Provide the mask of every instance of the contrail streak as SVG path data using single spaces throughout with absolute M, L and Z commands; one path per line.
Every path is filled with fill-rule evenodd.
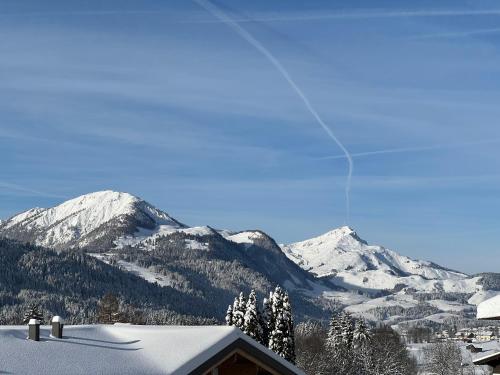
M 345 188 L 346 210 L 346 218 L 349 222 L 350 212 L 350 196 L 351 182 L 353 170 L 353 161 L 350 153 L 329 127 L 325 123 L 316 111 L 306 96 L 291 77 L 289 73 L 275 56 L 247 31 L 218 8 L 210 2 L 206 0 L 193 0 L 199 5 L 235 31 L 239 35 L 267 58 L 271 64 L 275 67 L 303 102 L 309 112 L 326 133 L 338 146 L 342 151 L 348 162 L 348 171 Z
M 471 146 L 475 146 L 483 144 L 490 144 L 499 143 L 500 139 L 490 139 L 488 140 L 482 140 L 471 142 L 467 142 L 451 144 L 434 145 L 426 146 L 422 146 L 402 148 L 398 148 L 386 149 L 363 152 L 355 153 L 351 153 L 351 157 L 355 158 L 362 157 L 372 156 L 385 154 L 400 153 L 408 153 L 415 152 L 457 148 Z M 315 158 L 317 160 L 323 160 L 342 159 L 346 156 L 342 155 L 334 155 L 330 156 Z

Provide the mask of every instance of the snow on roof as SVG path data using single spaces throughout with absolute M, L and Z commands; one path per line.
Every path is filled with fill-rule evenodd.
M 63 323 L 63 319 L 59 316 L 54 316 L 51 321 L 52 322 L 54 322 Z
M 489 354 L 485 356 L 479 357 L 473 360 L 473 363 L 476 365 L 485 365 L 489 362 L 497 359 L 500 358 L 500 351 L 499 353 L 498 351 L 491 354 Z
M 29 320 L 28 325 L 35 325 L 40 324 L 40 321 L 36 319 L 33 319 L 33 318 Z
M 8 373 L 69 374 L 87 374 L 91 373 L 108 374 L 162 374 L 183 375 L 191 372 L 238 339 L 242 339 L 296 374 L 303 375 L 302 371 L 244 334 L 237 328 L 225 326 L 145 326 L 123 325 L 86 325 L 65 327 L 63 340 L 50 337 L 50 327 L 42 325 L 39 342 L 26 340 L 27 326 L 0 326 L 0 369 Z
M 491 298 L 486 300 L 480 303 L 477 307 L 477 319 L 500 319 L 500 295 Z

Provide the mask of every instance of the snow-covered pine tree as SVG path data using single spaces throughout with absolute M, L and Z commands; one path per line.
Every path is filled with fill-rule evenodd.
M 26 324 L 28 323 L 30 319 L 36 319 L 43 323 L 43 314 L 40 310 L 38 304 L 31 304 L 28 309 L 25 313 L 23 317 L 23 323 Z
M 268 347 L 270 349 L 282 357 L 292 362 L 295 362 L 295 348 L 293 328 L 293 320 L 290 301 L 287 293 L 285 292 L 278 286 L 273 293 L 271 303 L 271 320 Z
M 354 348 L 359 348 L 369 341 L 369 334 L 365 321 L 362 318 L 356 319 L 353 335 L 353 344 Z
M 262 331 L 261 344 L 267 347 L 269 342 L 269 336 L 271 331 L 272 321 L 272 304 L 273 294 L 271 291 L 268 298 L 264 298 L 263 303 L 263 308 L 262 313 L 260 316 Z
M 326 343 L 327 347 L 332 351 L 338 349 L 342 344 L 342 330 L 340 322 L 340 316 L 337 314 L 333 314 L 331 318 L 329 324 L 329 328 Z
M 262 337 L 262 331 L 260 314 L 258 309 L 256 291 L 252 290 L 249 295 L 246 305 L 246 309 L 244 317 L 244 321 L 243 332 L 257 341 L 260 342 Z
M 227 325 L 232 326 L 233 324 L 233 306 L 230 304 L 228 307 L 226 314 L 225 320 Z
M 233 325 L 243 330 L 244 324 L 244 319 L 246 307 L 246 299 L 242 291 L 239 296 L 235 299 L 235 303 L 233 305 Z
M 343 345 L 344 344 L 347 348 L 351 348 L 352 346 L 354 334 L 354 321 L 351 315 L 347 312 L 343 312 L 341 316 L 340 322 L 342 333 L 341 331 Z
M 237 320 L 236 312 L 239 311 L 239 297 L 235 297 L 232 307 L 232 324 L 230 325 L 236 326 Z
M 284 334 L 286 329 L 285 327 L 285 323 L 282 312 L 281 310 L 277 310 L 277 314 L 275 316 L 275 323 L 273 328 L 270 334 L 268 348 L 275 352 L 277 354 L 284 358 L 285 356 L 284 348 L 285 336 Z
M 283 314 L 284 326 L 285 324 L 283 351 L 285 360 L 286 358 L 290 363 L 295 363 L 295 349 L 294 326 L 292 309 L 288 293 L 284 291 L 283 300 Z

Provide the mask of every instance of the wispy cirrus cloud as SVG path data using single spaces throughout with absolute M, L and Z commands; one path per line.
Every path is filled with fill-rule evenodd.
M 500 16 L 500 9 L 495 8 L 487 9 L 458 9 L 454 8 L 444 9 L 405 9 L 395 10 L 374 8 L 376 9 L 361 9 L 353 11 L 333 10 L 323 10 L 292 12 L 248 12 L 246 17 L 236 17 L 232 19 L 236 22 L 283 22 L 306 21 L 315 21 L 345 19 L 403 18 L 414 17 L 429 17 Z M 177 23 L 215 23 L 220 22 L 201 13 L 191 12 L 177 12 L 167 9 L 159 8 L 157 9 L 121 9 L 60 11 L 38 11 L 16 12 L 0 14 L 0 18 L 19 17 L 47 17 L 70 16 L 83 17 L 104 16 L 153 16 L 158 15 L 164 17 L 167 21 Z
M 500 33 L 500 28 L 491 28 L 477 29 L 462 31 L 443 32 L 423 34 L 410 37 L 408 39 L 416 40 L 423 39 L 446 38 L 456 38 L 469 37 L 479 35 L 495 34 Z
M 24 195 L 28 195 L 49 198 L 69 198 L 66 196 L 52 193 L 31 188 L 31 187 L 24 186 L 3 181 L 0 181 L 0 190 L 9 193 L 16 193 L 16 194 L 20 193 Z

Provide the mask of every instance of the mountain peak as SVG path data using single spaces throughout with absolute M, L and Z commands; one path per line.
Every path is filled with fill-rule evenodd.
M 305 269 L 314 273 L 319 276 L 330 276 L 334 275 L 344 282 L 348 280 L 353 285 L 373 289 L 379 289 L 381 284 L 394 286 L 401 281 L 401 277 L 412 275 L 418 275 L 428 280 L 433 279 L 449 279 L 464 278 L 463 274 L 440 267 L 429 262 L 412 259 L 378 245 L 369 245 L 357 235 L 353 228 L 347 226 L 343 226 L 316 237 L 300 242 L 285 245 L 281 248 L 289 258 Z M 410 279 L 406 281 L 412 286 L 419 285 L 411 285 L 415 281 Z M 377 284 L 382 279 L 383 283 Z
M 309 242 L 311 241 L 324 243 L 328 243 L 331 245 L 336 245 L 342 242 L 348 241 L 349 242 L 358 242 L 367 246 L 367 242 L 359 237 L 357 233 L 352 227 L 348 226 L 343 226 L 331 230 L 323 234 L 303 242 Z
M 153 229 L 161 225 L 176 228 L 181 228 L 185 226 L 164 212 L 156 208 L 142 199 L 128 193 L 109 190 L 105 190 L 82 195 L 64 202 L 54 207 L 46 209 L 33 209 L 22 213 L 11 218 L 6 222 L 2 224 L 2 230 L 6 230 L 5 235 L 14 238 L 18 238 L 20 233 L 34 240 L 37 244 L 54 247 L 88 246 L 101 238 L 109 236 L 105 235 L 114 228 L 121 228 L 122 233 L 132 235 L 141 228 Z
M 81 202 L 80 204 L 87 202 L 97 201 L 101 202 L 110 201 L 121 201 L 126 202 L 139 201 L 143 200 L 138 197 L 126 192 L 122 192 L 111 190 L 101 190 L 103 191 L 98 191 L 85 194 L 79 196 L 71 199 L 64 203 L 73 202 Z
M 354 234 L 356 233 L 354 229 L 352 227 L 348 226 L 340 226 L 342 227 L 335 228 L 327 232 L 320 236 L 330 236 L 328 237 L 337 236 L 342 236 Z

